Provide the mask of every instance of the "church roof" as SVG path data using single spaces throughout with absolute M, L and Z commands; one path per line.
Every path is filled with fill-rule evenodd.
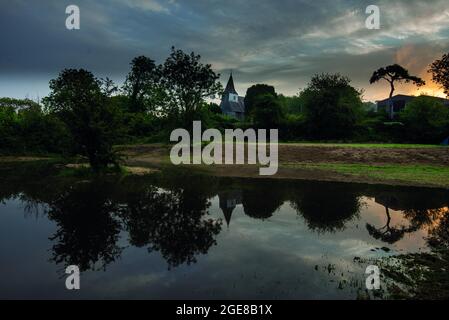
M 245 113 L 245 108 L 244 97 L 238 97 L 238 102 L 229 101 L 229 99 L 226 99 L 226 94 L 223 99 L 220 106 L 222 110 L 224 113 L 231 112 L 241 113 Z
M 231 73 L 223 95 L 220 107 L 224 114 L 225 113 L 237 113 L 244 114 L 245 112 L 245 108 L 244 97 L 240 97 L 235 89 L 233 77 L 232 73 Z M 238 97 L 237 101 L 230 101 L 229 96 L 231 95 L 229 94 L 237 95 Z
M 238 95 L 238 94 L 235 89 L 233 78 L 232 72 L 231 74 L 225 89 L 224 94 L 228 94 L 230 93 Z

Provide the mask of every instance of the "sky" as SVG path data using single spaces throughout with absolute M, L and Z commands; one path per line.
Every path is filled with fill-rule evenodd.
M 275 86 L 277 92 L 287 95 L 294 95 L 304 88 L 314 74 L 326 72 L 343 74 L 351 78 L 353 86 L 364 90 L 363 99 L 373 101 L 388 97 L 387 84 L 369 85 L 369 79 L 374 70 L 397 62 L 427 81 L 427 85 L 418 90 L 412 85 L 398 86 L 397 93 L 418 95 L 422 93 L 444 96 L 442 90 L 432 82 L 427 70 L 430 63 L 449 51 L 449 0 L 387 0 L 383 1 L 347 0 L 110 0 L 38 0 L 0 0 L 0 96 L 37 99 L 49 94 L 48 82 L 64 68 L 86 68 L 99 77 L 109 77 L 121 85 L 129 70 L 129 63 L 135 56 L 146 55 L 161 64 L 169 54 L 172 46 L 185 51 L 200 54 L 204 63 L 211 63 L 224 85 L 232 69 L 237 90 L 243 96 L 248 87 L 259 82 Z M 365 27 L 367 5 L 377 5 L 380 9 L 380 30 L 370 30 Z M 66 25 L 66 7 L 73 4 L 80 8 L 80 30 L 67 30 Z

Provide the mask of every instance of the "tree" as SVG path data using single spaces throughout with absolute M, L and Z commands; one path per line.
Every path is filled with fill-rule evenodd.
M 339 74 L 320 74 L 314 76 L 306 89 L 300 93 L 300 98 L 303 104 L 303 110 L 305 118 L 305 124 L 308 132 L 311 138 L 320 139 L 333 139 L 348 138 L 352 136 L 362 113 L 362 108 L 361 93 L 350 85 L 350 79 Z
M 295 115 L 297 116 L 301 114 L 302 110 L 302 103 L 300 97 L 296 95 L 294 96 L 285 96 L 281 94 L 278 94 L 278 99 L 283 107 L 285 113 L 291 115 Z
M 140 56 L 133 59 L 131 63 L 131 70 L 126 79 L 123 90 L 129 99 L 129 111 L 134 112 L 144 112 L 150 110 L 154 105 L 154 92 L 155 92 L 159 76 L 159 72 L 157 67 L 153 60 L 144 56 Z
M 14 107 L 7 105 L 2 105 L 0 100 L 0 151 L 5 152 L 16 151 L 20 149 L 20 144 L 19 137 L 18 133 L 20 129 L 18 117 Z
M 209 102 L 208 109 L 214 114 L 222 114 L 222 111 L 219 105 L 215 103 L 211 102 L 210 104 Z
M 190 122 L 193 118 L 194 113 L 204 104 L 204 98 L 212 96 L 220 92 L 222 88 L 218 81 L 219 77 L 212 69 L 210 64 L 201 64 L 201 56 L 194 53 L 187 54 L 180 50 L 176 50 L 172 46 L 172 51 L 162 67 L 162 83 L 165 93 L 164 97 L 167 102 L 164 109 L 166 115 L 184 118 L 185 122 Z
M 246 111 L 245 109 L 246 114 L 251 116 L 252 113 L 254 109 L 254 105 L 258 96 L 269 94 L 275 97 L 277 96 L 276 92 L 275 91 L 275 87 L 264 84 L 257 84 L 252 86 L 247 90 L 244 102 Z
M 430 69 L 427 72 L 432 73 L 432 77 L 434 82 L 440 85 L 446 95 L 449 96 L 449 54 L 444 54 L 441 59 L 435 61 L 430 65 Z
M 21 140 L 20 144 L 24 152 L 53 153 L 64 153 L 68 154 L 72 151 L 71 147 L 73 144 L 70 133 L 66 125 L 58 118 L 52 114 L 44 114 L 39 106 L 20 110 L 18 113 L 18 118 L 20 129 L 18 136 Z
M 36 102 L 29 99 L 18 99 L 10 98 L 4 97 L 6 98 L 0 98 L 0 107 L 5 107 L 3 108 L 9 107 L 13 108 L 15 111 L 19 111 L 25 109 L 33 108 L 34 109 L 40 109 L 40 105 Z
M 70 135 L 64 123 L 58 119 L 53 115 L 45 114 L 39 104 L 33 101 L 26 99 L 25 100 L 9 98 L 0 98 L 0 149 L 2 152 L 23 153 L 60 153 L 68 150 L 71 144 Z
M 400 115 L 401 121 L 405 124 L 409 138 L 412 142 L 429 143 L 439 143 L 449 135 L 449 108 L 446 106 L 437 98 L 425 96 L 421 96 L 408 103 L 405 109 Z
M 88 71 L 81 69 L 65 69 L 60 74 L 58 78 L 50 81 L 51 94 L 43 100 L 48 111 L 55 114 L 66 124 L 79 148 L 80 153 L 88 157 L 92 169 L 96 172 L 103 171 L 110 164 L 118 165 L 118 157 L 112 148 L 120 133 L 120 126 L 119 111 L 109 101 L 109 94 L 114 91 L 110 81 L 97 79 L 93 74 Z
M 400 82 L 410 83 L 411 82 L 419 87 L 425 85 L 425 81 L 419 77 L 410 75 L 408 70 L 397 64 L 393 64 L 384 68 L 381 68 L 374 72 L 370 80 L 370 84 L 373 84 L 383 79 L 387 81 L 390 85 L 390 93 L 389 97 L 390 101 L 390 108 L 389 112 L 391 119 L 393 116 L 393 110 L 392 99 L 395 89 L 395 83 L 402 83 Z
M 254 122 L 257 127 L 265 129 L 276 129 L 284 118 L 282 107 L 280 103 L 276 97 L 271 94 L 262 94 L 264 95 L 257 96 L 254 102 L 253 119 Z

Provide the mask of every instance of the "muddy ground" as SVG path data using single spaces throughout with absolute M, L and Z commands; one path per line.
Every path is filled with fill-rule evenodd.
M 253 178 L 292 179 L 349 182 L 376 184 L 398 185 L 402 186 L 445 187 L 449 184 L 441 183 L 437 185 L 424 181 L 413 181 L 395 180 L 390 177 L 378 177 L 349 174 L 335 171 L 331 169 L 311 168 L 310 165 L 323 164 L 343 164 L 380 165 L 398 165 L 411 166 L 415 165 L 449 167 L 449 148 L 445 147 L 390 147 L 364 147 L 325 145 L 289 144 L 279 144 L 279 169 L 277 174 L 273 176 L 260 176 L 258 165 L 243 165 L 183 166 L 188 170 L 202 171 L 215 176 Z M 143 145 L 121 146 L 116 149 L 125 156 L 125 165 L 134 167 L 156 169 L 172 166 L 169 158 L 170 152 L 170 146 L 161 144 L 147 144 Z M 0 162 L 21 162 L 42 160 L 47 158 L 33 157 L 0 157 Z
M 361 183 L 416 186 L 433 186 L 426 183 L 420 183 L 368 177 L 350 175 L 331 171 L 296 167 L 295 165 L 326 163 L 380 165 L 386 164 L 403 165 L 426 165 L 445 166 L 449 165 L 449 148 L 378 148 L 304 145 L 298 144 L 279 144 L 279 157 L 280 167 L 277 174 L 268 178 L 281 179 L 294 179 L 328 181 L 353 182 Z M 170 165 L 169 156 L 170 150 L 168 146 L 156 144 L 152 145 L 137 145 L 120 148 L 127 156 L 127 165 L 158 167 Z M 222 165 L 206 166 L 189 166 L 189 168 L 206 172 L 218 176 L 260 178 L 258 166 L 245 165 Z
M 294 163 L 340 163 L 363 164 L 406 164 L 449 165 L 449 148 L 380 148 L 325 146 L 313 146 L 294 144 L 279 144 L 279 160 L 281 164 Z M 154 144 L 156 145 L 140 145 L 125 147 L 123 149 L 127 155 L 136 160 L 158 161 L 168 157 L 170 152 L 169 147 L 162 145 Z

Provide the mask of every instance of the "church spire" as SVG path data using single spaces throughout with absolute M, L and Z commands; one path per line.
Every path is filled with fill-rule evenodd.
M 229 93 L 237 95 L 239 94 L 236 92 L 234 84 L 232 70 L 230 76 L 230 77 L 226 86 L 226 88 L 224 94 L 229 94 Z

